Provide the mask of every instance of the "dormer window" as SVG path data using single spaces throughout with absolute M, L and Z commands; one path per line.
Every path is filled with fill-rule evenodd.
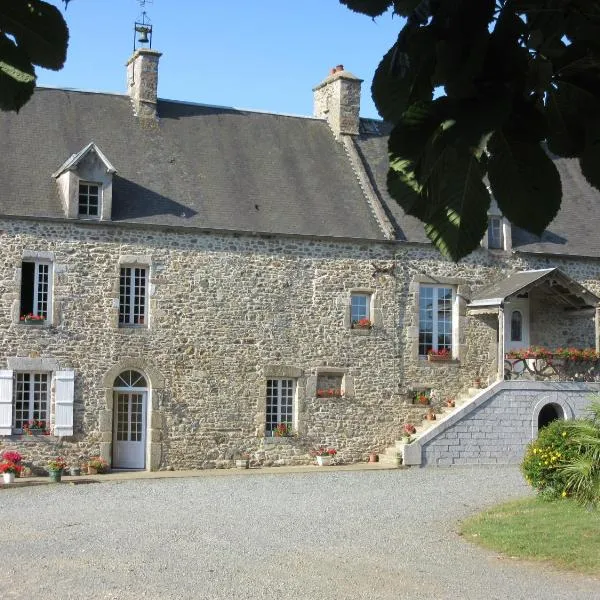
M 100 214 L 100 185 L 95 183 L 79 182 L 78 209 L 78 213 L 79 217 L 88 218 L 99 218 Z
M 71 219 L 82 219 L 106 221 L 111 219 L 112 211 L 112 192 L 113 180 L 116 170 L 94 142 L 90 143 L 67 159 L 53 175 L 57 183 L 59 194 L 62 200 L 66 218 Z
M 504 241 L 502 217 L 498 216 L 490 216 L 488 220 L 488 243 L 487 245 L 489 249 L 504 249 L 505 246 Z

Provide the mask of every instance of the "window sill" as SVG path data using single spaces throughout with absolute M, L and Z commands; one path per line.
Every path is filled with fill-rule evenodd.
M 297 436 L 284 436 L 280 437 L 270 436 L 265 436 L 263 439 L 263 445 L 273 445 L 291 443 L 292 440 L 297 438 Z
M 427 357 L 419 356 L 419 361 L 424 363 L 434 368 L 438 367 L 451 366 L 460 366 L 460 359 L 452 359 L 436 360 L 430 361 Z
M 13 433 L 7 436 L 2 436 L 2 440 L 15 441 L 30 441 L 55 442 L 58 438 L 50 433 L 51 434 L 47 434 L 37 433 L 29 435 L 21 433 Z
M 52 324 L 48 321 L 17 321 L 16 324 L 28 328 L 47 328 L 51 327 Z
M 373 328 L 352 328 L 348 331 L 353 335 L 359 335 L 366 336 L 371 335 L 372 329 Z

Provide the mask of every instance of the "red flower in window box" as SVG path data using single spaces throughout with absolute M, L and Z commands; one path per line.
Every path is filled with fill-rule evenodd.
M 438 350 L 432 349 L 428 350 L 427 356 L 429 361 L 440 361 L 449 360 L 452 358 L 449 348 L 442 348 Z
M 47 429 L 47 425 L 45 421 L 41 420 L 31 420 L 22 425 L 23 434 L 28 435 L 42 434 L 43 435 L 49 435 L 49 430 Z
M 363 329 L 371 329 L 372 327 L 372 323 L 370 319 L 366 318 L 361 318 L 361 319 L 353 321 L 352 324 L 352 328 Z
M 343 397 L 343 393 L 341 389 L 330 388 L 328 389 L 317 389 L 316 394 L 317 397 L 322 398 L 328 397 L 331 398 L 339 398 Z
M 29 313 L 25 315 L 21 315 L 20 320 L 20 321 L 28 323 L 43 322 L 47 319 L 46 318 L 42 316 L 33 314 L 34 313 Z

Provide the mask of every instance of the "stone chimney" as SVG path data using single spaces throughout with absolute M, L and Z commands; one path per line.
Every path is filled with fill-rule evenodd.
M 157 119 L 157 97 L 158 75 L 158 63 L 162 53 L 151 49 L 141 48 L 136 50 L 127 63 L 127 81 L 128 93 L 133 103 L 135 114 L 141 119 Z
M 326 119 L 336 138 L 339 139 L 341 135 L 358 135 L 359 129 L 360 93 L 362 80 L 345 70 L 342 64 L 332 69 L 328 77 L 313 89 L 314 95 L 314 116 Z

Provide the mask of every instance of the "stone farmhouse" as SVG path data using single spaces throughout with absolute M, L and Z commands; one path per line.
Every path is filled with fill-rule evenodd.
M 515 462 L 541 421 L 578 415 L 589 400 L 590 384 L 575 382 L 504 381 L 506 351 L 532 345 L 598 347 L 597 307 L 600 294 L 600 194 L 586 183 L 574 160 L 556 160 L 564 186 L 563 208 L 540 239 L 512 226 L 493 206 L 487 235 L 478 250 L 457 265 L 441 257 L 426 239 L 421 223 L 405 214 L 386 192 L 387 130 L 385 123 L 359 117 L 360 80 L 339 65 L 314 90 L 314 117 L 297 117 L 157 99 L 159 51 L 137 49 L 127 64 L 127 94 L 121 95 L 41 88 L 18 114 L 0 113 L 0 449 L 17 448 L 38 466 L 59 453 L 72 463 L 100 454 L 116 468 L 146 470 L 227 467 L 246 452 L 266 464 L 308 464 L 314 446 L 334 447 L 343 462 L 363 461 L 373 451 L 398 459 L 404 424 L 420 425 L 429 408 L 438 412 L 438 422 L 404 451 L 407 465 Z M 464 401 L 445 417 L 439 411 L 449 398 Z

